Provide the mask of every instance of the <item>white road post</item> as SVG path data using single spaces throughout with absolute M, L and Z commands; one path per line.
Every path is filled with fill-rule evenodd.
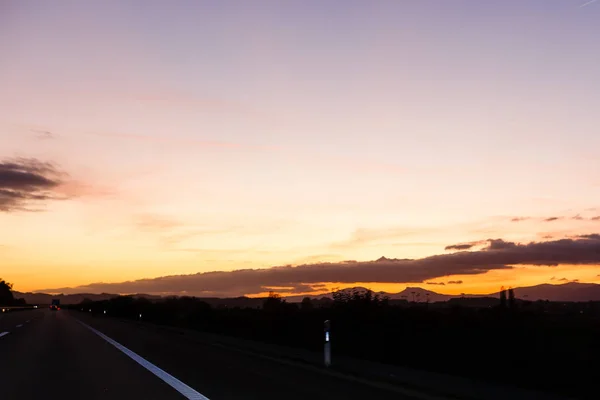
M 325 338 L 324 349 L 324 363 L 327 368 L 331 365 L 331 354 L 330 333 L 330 325 L 331 325 L 329 320 L 326 320 L 324 323 Z

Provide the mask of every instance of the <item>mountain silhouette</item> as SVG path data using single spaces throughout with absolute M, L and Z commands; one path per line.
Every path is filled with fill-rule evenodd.
M 600 301 L 600 284 L 571 282 L 558 285 L 544 284 L 527 287 L 514 288 L 515 297 L 526 300 L 543 300 L 556 301 L 573 302 Z M 495 297 L 499 296 L 499 292 L 491 295 Z
M 543 284 L 532 286 L 514 288 L 515 297 L 524 300 L 544 300 L 566 302 L 600 301 L 600 284 L 571 282 L 557 285 L 549 284 Z M 433 302 L 448 301 L 454 298 L 467 297 L 471 298 L 480 297 L 499 297 L 499 292 L 488 294 L 476 294 L 452 295 L 442 294 L 416 286 L 408 287 L 399 293 L 373 292 L 393 300 L 402 300 L 422 302 Z M 79 304 L 85 299 L 96 301 L 106 300 L 119 295 L 106 293 L 98 294 L 87 293 L 66 295 L 62 294 L 54 295 L 42 293 L 25 293 L 13 291 L 14 299 L 24 299 L 29 304 L 50 304 L 52 299 L 60 299 L 62 304 Z M 262 299 L 242 296 L 234 298 L 201 298 L 205 301 L 215 306 L 249 306 L 254 307 L 262 304 Z M 331 292 L 318 295 L 284 296 L 288 302 L 300 302 L 303 298 L 308 297 L 313 299 L 332 298 Z M 370 289 L 363 287 L 343 288 L 345 293 L 364 292 Z M 134 297 L 160 300 L 161 296 L 148 294 L 135 294 Z

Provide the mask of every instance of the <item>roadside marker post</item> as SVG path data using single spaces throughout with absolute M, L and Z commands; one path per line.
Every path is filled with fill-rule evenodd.
M 325 338 L 324 349 L 324 363 L 326 367 L 330 367 L 331 363 L 331 352 L 330 331 L 330 325 L 331 325 L 329 320 L 326 320 L 324 323 Z

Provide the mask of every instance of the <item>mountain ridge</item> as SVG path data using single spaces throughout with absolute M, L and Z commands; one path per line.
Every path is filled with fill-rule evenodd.
M 547 283 L 531 286 L 513 288 L 516 298 L 533 301 L 540 300 L 572 302 L 600 301 L 600 284 L 590 283 L 570 282 L 556 285 Z M 472 298 L 483 297 L 499 297 L 499 292 L 487 294 L 469 294 L 451 295 L 439 293 L 417 286 L 409 286 L 397 293 L 375 292 L 381 296 L 386 296 L 393 300 L 402 300 L 422 302 L 431 302 L 448 301 L 453 298 L 468 297 Z M 86 299 L 97 301 L 105 300 L 119 296 L 119 294 L 101 293 L 60 294 L 56 295 L 34 292 L 25 292 L 12 291 L 15 299 L 24 298 L 28 304 L 50 304 L 52 299 L 60 299 L 62 304 L 77 304 Z M 288 302 L 298 302 L 307 297 L 313 299 L 332 298 L 331 292 L 314 295 L 305 295 L 283 296 Z M 240 296 L 229 298 L 206 298 L 214 302 L 220 304 L 227 300 L 239 302 L 241 298 L 249 300 L 252 298 L 245 296 Z M 159 299 L 169 296 L 163 296 L 139 293 L 132 296 L 150 299 Z M 361 287 L 341 289 L 350 293 L 354 291 L 365 291 L 369 288 Z

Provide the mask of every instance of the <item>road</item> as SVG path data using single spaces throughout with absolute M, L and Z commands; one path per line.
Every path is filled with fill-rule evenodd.
M 219 347 L 183 340 L 175 335 L 149 329 L 136 329 L 129 324 L 108 318 L 93 318 L 84 313 L 39 309 L 3 314 L 0 318 L 0 396 L 4 399 L 35 399 L 50 398 L 73 399 L 183 399 L 187 398 L 219 400 L 254 399 L 303 399 L 364 399 L 368 398 L 408 400 L 413 398 L 350 380 L 340 378 Z M 115 341 L 131 352 L 144 359 L 135 360 L 115 346 Z M 192 391 L 182 395 L 171 378 Z M 157 376 L 147 368 L 158 370 L 166 375 Z

